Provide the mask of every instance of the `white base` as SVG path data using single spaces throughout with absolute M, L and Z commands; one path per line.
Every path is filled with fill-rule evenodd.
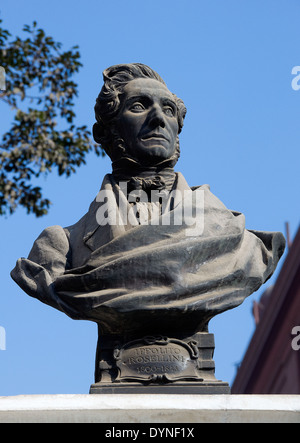
M 115 395 L 27 395 L 7 397 L 0 397 L 0 423 L 96 423 L 201 423 L 258 423 L 262 422 L 275 423 L 300 423 L 300 395 L 160 395 L 129 394 Z

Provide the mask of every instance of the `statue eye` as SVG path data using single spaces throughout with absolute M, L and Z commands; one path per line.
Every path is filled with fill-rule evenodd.
M 142 104 L 138 102 L 139 103 L 134 103 L 130 108 L 130 110 L 135 111 L 141 111 L 145 110 L 145 108 Z
M 175 114 L 175 110 L 170 106 L 165 106 L 164 109 L 164 113 L 169 116 L 174 116 Z

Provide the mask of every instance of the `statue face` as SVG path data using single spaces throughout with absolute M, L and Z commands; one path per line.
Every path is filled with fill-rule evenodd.
M 177 107 L 172 94 L 163 84 L 156 80 L 152 79 L 139 78 L 131 81 L 125 86 L 121 108 L 117 120 L 117 129 L 121 138 L 124 140 L 127 152 L 143 164 L 154 164 L 169 158 L 175 153 L 178 130 Z

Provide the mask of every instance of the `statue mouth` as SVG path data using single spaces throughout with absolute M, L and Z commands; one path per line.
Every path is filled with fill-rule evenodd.
M 141 138 L 142 141 L 152 140 L 159 140 L 168 141 L 169 143 L 169 138 L 168 138 L 164 135 L 160 133 L 152 133 L 154 132 L 147 134 L 142 137 Z

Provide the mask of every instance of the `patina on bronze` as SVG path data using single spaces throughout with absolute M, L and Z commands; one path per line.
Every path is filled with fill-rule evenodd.
M 173 170 L 180 154 L 179 139 L 186 112 L 184 102 L 169 91 L 161 77 L 149 67 L 141 64 L 114 65 L 103 72 L 104 84 L 97 99 L 95 108 L 96 122 L 93 129 L 94 138 L 105 150 L 112 160 L 112 173 L 105 176 L 100 190 L 88 211 L 77 223 L 66 228 L 55 226 L 45 229 L 35 242 L 28 258 L 19 259 L 11 276 L 28 294 L 76 319 L 90 320 L 98 324 L 98 343 L 96 357 L 95 384 L 91 385 L 90 393 L 138 392 L 191 393 L 229 393 L 229 385 L 215 379 L 213 358 L 214 344 L 213 335 L 208 332 L 209 321 L 216 315 L 238 306 L 272 275 L 284 250 L 285 242 L 282 233 L 247 231 L 243 214 L 227 209 L 211 192 L 207 185 L 190 188 L 183 176 Z
M 140 339 L 129 341 L 122 346 L 123 338 L 99 336 L 98 351 L 96 362 L 96 383 L 91 386 L 90 393 L 162 393 L 209 394 L 221 394 L 230 393 L 229 384 L 215 379 L 215 367 L 213 359 L 214 347 L 214 335 L 206 332 L 202 332 L 189 336 L 173 339 L 166 336 L 147 336 Z M 178 331 L 177 337 L 181 335 Z

